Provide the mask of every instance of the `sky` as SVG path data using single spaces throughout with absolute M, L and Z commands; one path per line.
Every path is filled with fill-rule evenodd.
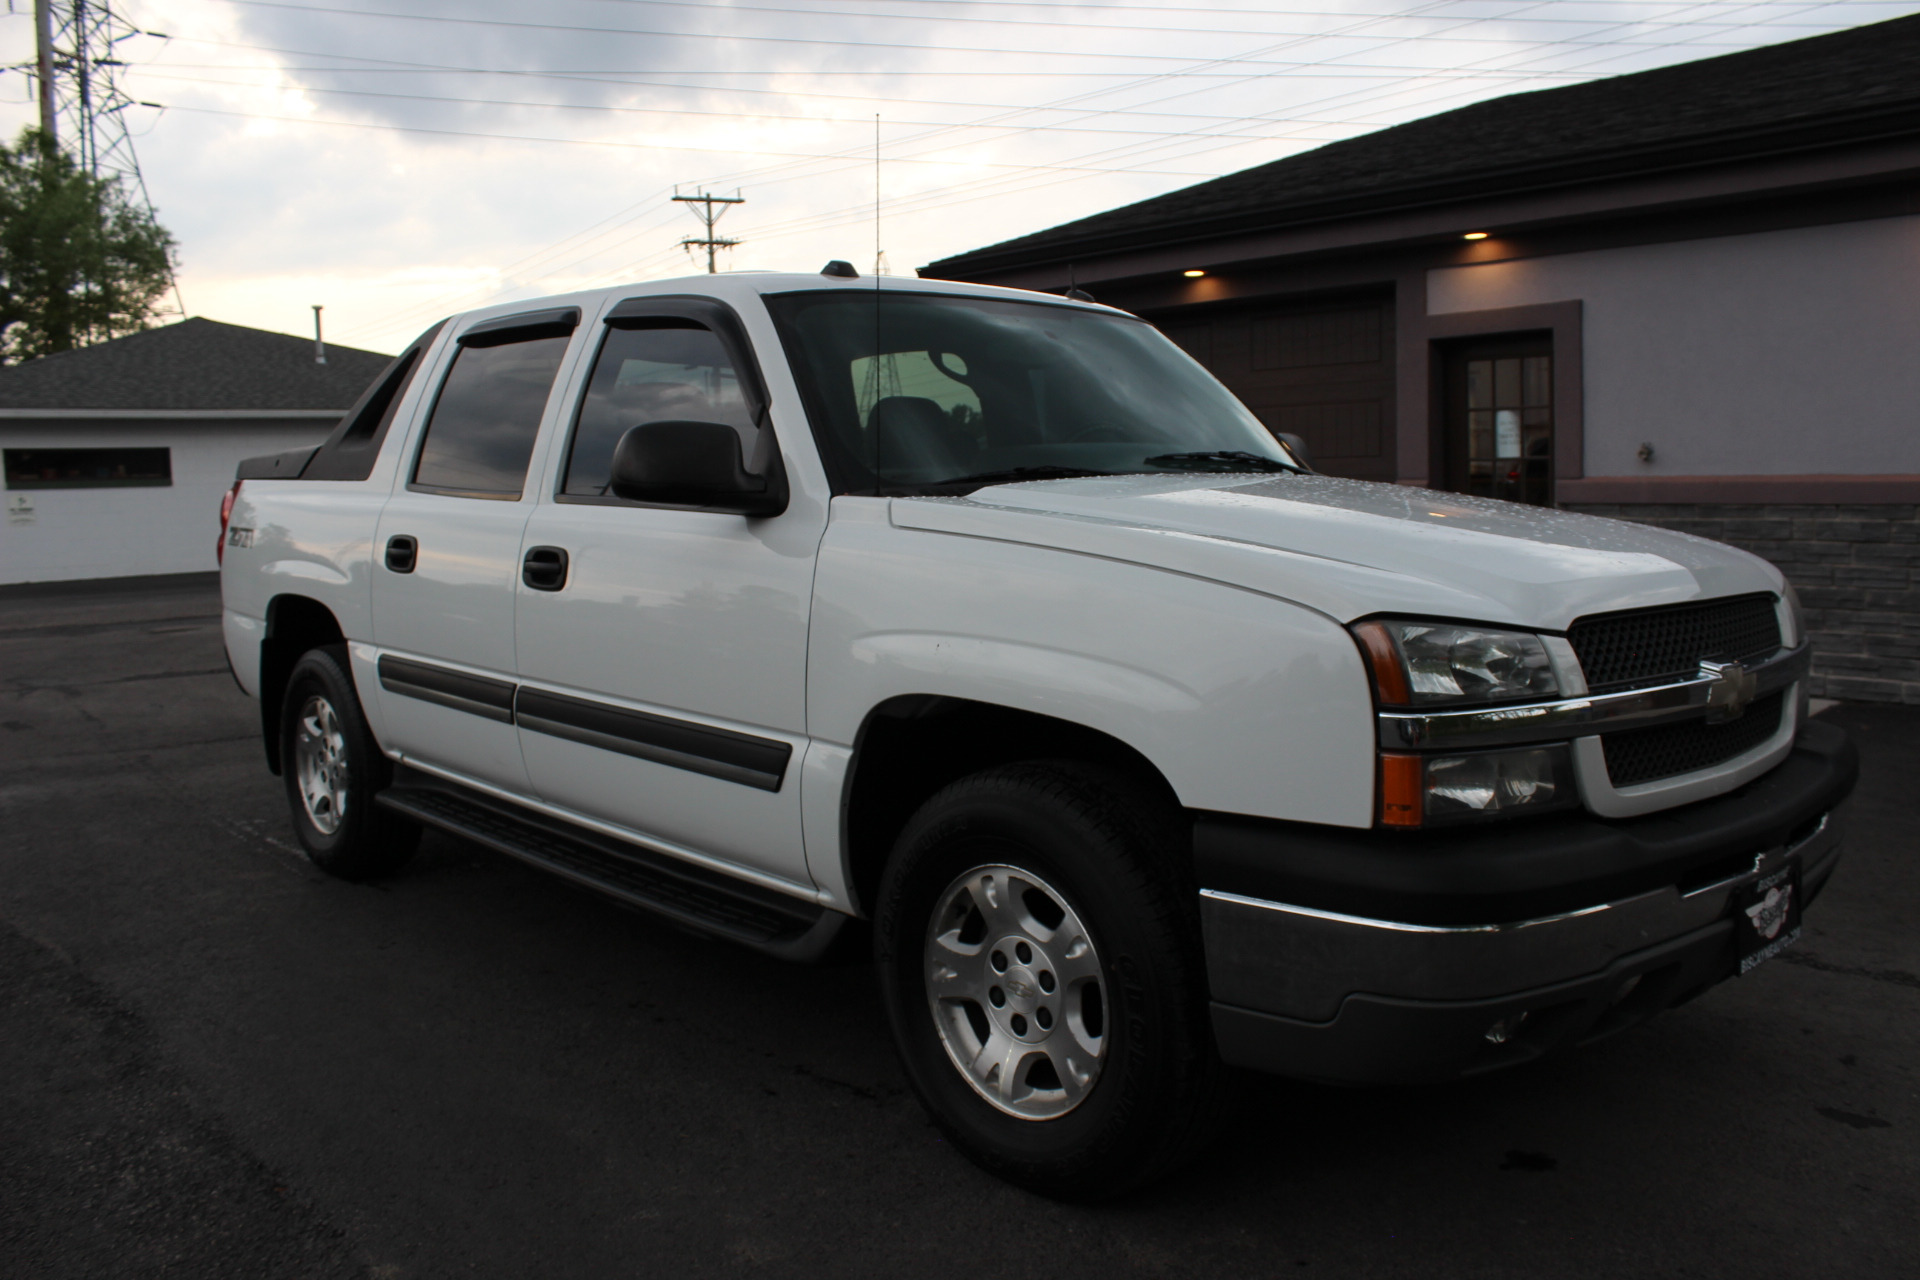
M 917 266 L 1331 142 L 1491 97 L 1676 63 L 1920 12 L 1920 0 L 1845 0 L 1835 3 L 1633 0 L 1206 0 L 1180 5 L 1132 0 L 738 0 L 548 0 L 538 5 L 478 0 L 111 0 L 129 35 L 116 46 L 127 124 L 153 206 L 179 242 L 179 293 L 188 314 L 304 335 L 322 304 L 328 341 L 392 352 L 440 317 L 494 303 L 706 270 L 679 242 L 704 230 L 676 192 L 743 196 L 721 219 L 720 269 L 816 270 L 833 257 L 909 275 Z M 15 69 L 0 77 L 0 127 L 9 137 L 38 118 L 31 79 Z M 32 63 L 32 0 L 14 0 L 0 20 L 0 62 Z

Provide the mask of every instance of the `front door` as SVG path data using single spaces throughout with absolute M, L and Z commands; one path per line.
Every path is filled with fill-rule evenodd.
M 528 786 L 512 721 L 515 598 L 522 533 L 534 504 L 524 489 L 532 451 L 578 312 L 568 310 L 483 322 L 461 334 L 405 479 L 382 511 L 373 558 L 372 614 L 385 744 L 415 762 L 518 793 Z
M 1447 345 L 1442 352 L 1445 486 L 1452 491 L 1545 506 L 1553 505 L 1554 444 L 1552 334 L 1542 333 L 1467 340 Z
M 810 888 L 801 841 L 798 768 L 805 745 L 805 659 L 814 559 L 825 524 L 825 510 L 798 504 L 770 518 L 645 505 L 611 496 L 609 478 L 615 444 L 633 426 L 672 419 L 717 422 L 735 428 L 750 466 L 774 447 L 764 394 L 747 342 L 729 311 L 709 301 L 624 303 L 610 313 L 568 443 L 525 530 L 523 556 L 543 555 L 566 570 L 522 581 L 517 615 L 520 742 L 532 785 L 544 801 L 646 838 L 673 853 L 755 871 L 781 883 Z

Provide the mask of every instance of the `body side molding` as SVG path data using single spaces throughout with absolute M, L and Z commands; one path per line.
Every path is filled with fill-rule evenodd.
M 382 688 L 390 692 L 434 703 L 504 723 L 513 723 L 512 705 L 515 686 L 511 683 L 473 675 L 431 664 L 383 655 L 378 659 L 377 668 Z
M 789 743 L 595 702 L 521 687 L 515 697 L 515 719 L 523 728 L 768 791 L 779 791 L 793 750 Z
M 779 792 L 794 748 L 788 742 L 534 689 L 410 659 L 383 654 L 376 663 L 381 685 L 388 692 L 427 701 L 503 723 L 767 791 Z

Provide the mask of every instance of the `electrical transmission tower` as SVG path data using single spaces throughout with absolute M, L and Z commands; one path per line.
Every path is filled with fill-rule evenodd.
M 697 248 L 706 249 L 709 275 L 716 273 L 716 249 L 736 247 L 741 242 L 736 239 L 715 238 L 715 225 L 730 206 L 744 203 L 744 197 L 737 192 L 734 197 L 714 196 L 703 192 L 697 195 L 681 195 L 676 192 L 672 200 L 689 206 L 700 205 L 700 209 L 694 210 L 695 216 L 701 219 L 707 233 L 704 239 L 687 238 L 681 241 L 681 246 L 690 252 Z
M 134 100 L 119 84 L 119 75 L 128 64 L 119 56 L 120 46 L 140 36 L 168 39 L 163 33 L 142 30 L 112 10 L 111 0 L 35 0 L 36 61 L 9 68 L 27 74 L 36 82 L 41 128 L 48 140 L 71 154 L 79 168 L 96 179 L 121 179 L 130 196 L 157 220 L 125 117 L 133 107 L 159 108 L 159 104 Z M 181 316 L 187 314 L 169 267 L 169 279 Z

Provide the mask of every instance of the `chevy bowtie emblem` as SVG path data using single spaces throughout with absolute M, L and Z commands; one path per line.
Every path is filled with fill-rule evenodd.
M 1709 686 L 1706 723 L 1723 723 L 1740 717 L 1757 692 L 1757 676 L 1747 670 L 1737 661 L 1723 663 L 1705 659 L 1699 662 L 1699 676 L 1712 682 Z

